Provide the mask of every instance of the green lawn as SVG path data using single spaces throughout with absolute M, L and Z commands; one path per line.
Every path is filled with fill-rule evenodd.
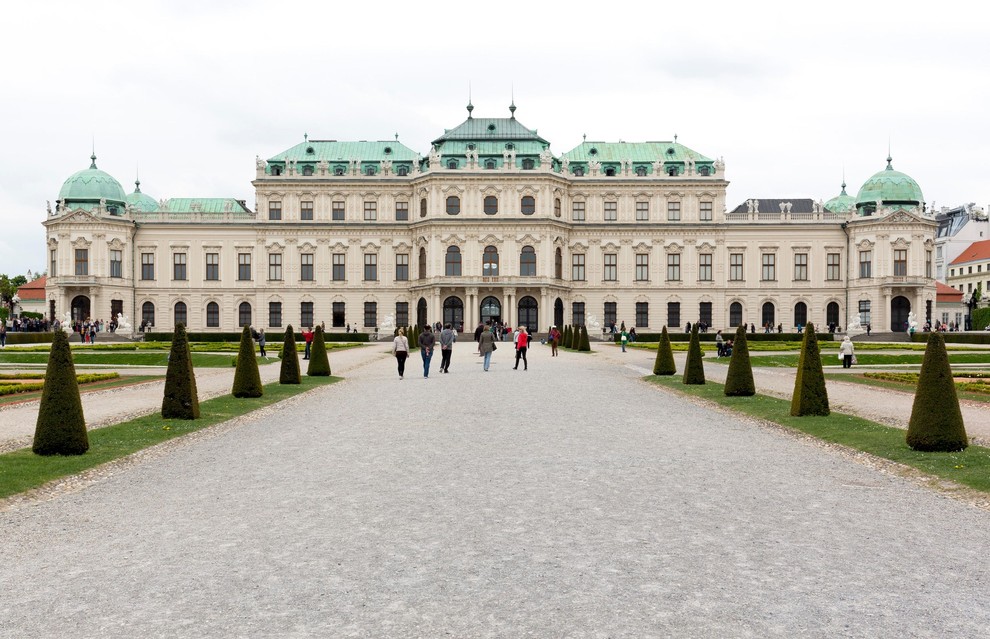
M 920 366 L 924 356 L 924 353 L 898 354 L 900 355 L 861 353 L 856 354 L 858 366 L 882 366 L 898 364 L 903 365 L 907 364 Z M 771 355 L 756 357 L 751 359 L 753 366 L 796 368 L 799 358 L 799 354 L 789 354 L 785 355 Z M 990 364 L 990 353 L 949 353 L 949 360 L 951 364 Z M 840 365 L 841 363 L 833 352 L 823 356 L 823 365 Z
M 863 375 L 854 374 L 832 373 L 826 373 L 826 378 L 830 380 L 854 383 L 881 388 L 883 388 L 905 392 L 914 393 L 917 385 L 917 383 L 902 382 L 864 377 Z M 957 397 L 961 399 L 986 403 L 990 403 L 990 395 L 984 393 L 967 391 L 960 388 L 957 383 Z
M 133 385 L 145 382 L 164 379 L 164 376 L 142 375 L 135 376 L 123 376 L 113 379 L 79 384 L 80 392 L 84 394 L 88 392 L 92 392 Z M 41 397 L 42 390 L 33 391 L 8 395 L 0 396 L 0 405 L 37 399 Z M 41 379 L 43 382 L 43 375 Z
M 887 351 L 891 350 L 924 352 L 927 345 L 922 343 L 856 343 L 857 352 L 864 352 Z M 747 341 L 747 345 L 750 352 L 769 352 L 792 351 L 799 352 L 801 347 L 801 341 L 773 342 Z M 822 352 L 837 352 L 840 342 L 835 341 L 831 342 L 818 342 Z M 657 350 L 658 342 L 636 342 L 628 346 L 647 350 Z M 971 347 L 956 345 L 945 345 L 948 351 L 961 351 L 970 352 L 975 350 Z M 686 351 L 688 347 L 688 342 L 677 342 L 672 344 L 672 351 Z M 715 343 L 701 342 L 703 350 L 712 352 L 716 351 Z
M 723 385 L 710 382 L 704 385 L 684 385 L 678 376 L 647 376 L 647 380 L 678 392 L 712 401 L 739 413 L 776 423 L 830 442 L 839 444 L 918 469 L 925 473 L 956 482 L 983 492 L 990 492 L 990 449 L 972 445 L 961 453 L 928 453 L 912 451 L 906 444 L 904 430 L 879 424 L 854 416 L 835 413 L 825 417 L 794 417 L 790 415 L 790 401 L 762 395 L 750 397 L 726 397 L 723 393 Z
M 38 457 L 28 448 L 0 455 L 0 498 L 26 491 L 56 479 L 78 473 L 154 445 L 228 420 L 317 387 L 340 381 L 339 377 L 303 377 L 301 385 L 283 385 L 272 383 L 264 386 L 264 395 L 259 398 L 237 398 L 225 396 L 201 402 L 201 418 L 197 420 L 164 420 L 158 413 L 89 432 L 90 449 L 85 455 Z
M 149 352 L 145 351 L 92 351 L 88 352 L 73 350 L 73 360 L 76 365 L 112 366 L 168 366 L 168 351 Z M 18 352 L 7 350 L 0 354 L 0 363 L 25 364 L 48 364 L 48 352 Z M 192 359 L 194 367 L 210 368 L 215 367 L 231 367 L 232 355 L 193 352 Z M 258 358 L 259 364 L 263 364 L 280 361 L 271 355 L 266 358 Z M 277 353 L 269 348 L 272 355 Z
M 133 343 L 109 343 L 89 345 L 74 343 L 70 345 L 74 353 L 99 352 L 108 352 L 169 351 L 171 346 L 169 342 L 135 342 Z M 235 353 L 239 351 L 239 342 L 190 342 L 190 352 L 221 353 Z M 328 351 L 365 346 L 368 343 L 348 342 L 329 342 L 325 344 Z M 50 344 L 43 344 L 15 348 L 16 352 L 25 353 L 48 353 L 50 349 Z M 281 339 L 276 342 L 272 341 L 267 342 L 266 349 L 277 351 L 281 349 L 282 343 Z M 304 352 L 304 342 L 297 342 L 297 352 Z

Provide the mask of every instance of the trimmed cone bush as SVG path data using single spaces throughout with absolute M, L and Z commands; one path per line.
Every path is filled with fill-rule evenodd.
M 754 396 L 756 391 L 746 337 L 746 331 L 744 326 L 739 326 L 734 337 L 732 353 L 723 392 L 727 396 Z
M 653 369 L 654 375 L 672 375 L 676 374 L 676 366 L 666 325 L 664 325 L 657 349 L 657 353 Z
M 175 328 L 168 363 L 161 414 L 164 419 L 196 419 L 200 417 L 200 409 L 194 371 L 191 361 L 191 354 L 184 324 L 178 323 Z
M 307 372 L 307 376 L 331 376 L 331 371 L 324 339 L 324 333 L 322 327 L 317 327 L 311 350 L 311 357 Z
M 250 397 L 261 397 L 264 393 L 254 349 L 253 341 L 249 327 L 245 326 L 242 331 L 232 391 L 232 395 L 239 398 Z
M 561 346 L 565 348 L 570 348 L 570 326 L 566 324 L 563 328 L 561 342 Z
M 294 337 L 293 327 L 290 324 L 286 329 L 282 347 L 280 376 L 279 380 L 280 384 L 301 384 L 299 360 Z
M 951 369 L 942 335 L 936 331 L 929 336 L 921 369 L 906 437 L 907 444 L 916 451 L 947 452 L 961 451 L 969 446 Z
M 701 348 L 697 322 L 692 327 L 687 359 L 683 377 L 683 383 L 693 385 L 702 385 L 706 384 L 703 361 L 703 353 Z
M 802 416 L 815 415 L 826 416 L 830 414 L 829 403 L 818 344 L 813 324 L 809 322 L 805 328 L 801 352 L 798 365 L 790 412 L 792 416 Z
M 53 336 L 33 443 L 33 452 L 39 455 L 79 455 L 85 453 L 89 447 L 86 425 L 68 339 L 63 330 L 55 330 Z
M 578 350 L 584 352 L 590 352 L 591 350 L 589 335 L 587 329 L 586 325 L 581 325 L 580 340 Z

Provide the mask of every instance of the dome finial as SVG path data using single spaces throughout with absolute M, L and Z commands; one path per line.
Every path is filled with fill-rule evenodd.
M 509 109 L 511 116 L 510 114 L 511 119 L 514 119 L 514 115 L 516 110 L 516 107 L 514 103 L 514 84 L 510 88 L 511 100 Z
M 135 189 L 135 193 L 139 193 L 141 192 L 140 188 L 139 169 L 139 165 L 136 164 L 136 172 Z
M 845 169 L 843 165 L 842 176 L 841 192 L 840 195 L 847 195 L 846 190 L 845 191 L 847 184 L 846 185 L 845 173 Z
M 472 95 L 471 84 L 469 81 L 469 98 L 467 106 L 468 115 L 468 119 L 472 119 L 472 113 L 474 108 L 472 102 Z
M 891 144 L 889 136 L 888 139 L 888 155 L 886 159 L 887 161 L 887 165 L 886 170 L 893 170 L 892 165 L 891 148 Z

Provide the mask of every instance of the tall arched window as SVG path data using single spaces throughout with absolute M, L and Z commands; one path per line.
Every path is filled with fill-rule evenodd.
M 174 325 L 182 324 L 187 326 L 187 307 L 184 302 L 178 301 L 174 307 Z
M 148 326 L 155 326 L 155 308 L 152 302 L 149 301 L 142 304 L 142 321 Z
M 536 253 L 534 247 L 530 246 L 524 246 L 520 255 L 520 276 L 536 276 Z
M 762 309 L 762 321 L 761 325 L 765 327 L 766 326 L 774 327 L 776 323 L 775 320 L 775 311 L 774 304 L 768 301 L 763 304 Z
M 457 246 L 451 246 L 447 248 L 445 263 L 445 276 L 460 276 L 462 273 L 461 265 L 462 267 L 461 252 Z
M 446 210 L 447 214 L 454 215 L 458 214 L 460 211 L 460 201 L 459 197 L 455 196 L 448 196 L 446 199 Z
M 427 259 L 426 252 L 425 248 L 421 248 L 419 253 L 418 266 L 418 278 L 422 280 L 427 277 Z
M 250 303 L 246 302 L 242 302 L 238 308 L 238 327 L 251 326 L 251 319 L 252 311 Z
M 484 213 L 488 215 L 493 215 L 498 213 L 498 200 L 496 196 L 486 196 L 484 199 Z
M 532 215 L 535 211 L 535 198 L 532 196 L 525 196 L 521 198 L 521 213 L 525 215 Z
M 803 302 L 799 302 L 795 304 L 794 311 L 794 325 L 802 327 L 807 324 L 807 305 Z
M 420 205 L 420 217 L 426 217 L 427 213 L 427 198 L 421 198 Z
M 829 324 L 839 325 L 839 319 L 840 315 L 839 310 L 839 304 L 836 302 L 830 302 L 826 308 L 826 323 Z
M 743 308 L 741 302 L 734 302 L 730 304 L 729 313 L 729 327 L 737 327 L 742 324 Z
M 220 327 L 220 310 L 219 305 L 215 302 L 211 302 L 207 304 L 206 311 L 206 326 L 210 328 Z
M 483 260 L 483 276 L 490 277 L 498 276 L 499 258 L 497 247 L 489 245 L 484 249 Z
M 528 331 L 534 332 L 539 330 L 538 305 L 535 299 L 530 296 L 525 296 L 519 300 L 518 309 L 518 318 L 517 325 L 527 327 Z
M 555 279 L 562 279 L 562 249 L 558 247 L 555 251 L 555 258 L 554 275 Z

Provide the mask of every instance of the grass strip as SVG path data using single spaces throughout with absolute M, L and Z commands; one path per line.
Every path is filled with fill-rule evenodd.
M 201 402 L 201 418 L 196 420 L 164 419 L 157 413 L 98 429 L 89 431 L 90 450 L 85 455 L 44 457 L 36 455 L 28 448 L 0 455 L 0 499 L 32 489 L 54 480 L 84 471 L 131 454 L 148 447 L 224 422 L 315 388 L 340 381 L 341 377 L 303 377 L 300 385 L 281 385 L 277 382 L 265 385 L 264 396 L 257 398 L 235 398 L 228 395 Z
M 822 417 L 816 416 L 796 417 L 790 416 L 790 401 L 758 394 L 752 397 L 726 397 L 723 393 L 723 385 L 709 382 L 704 385 L 684 385 L 679 379 L 661 376 L 647 376 L 648 381 L 684 394 L 708 400 L 739 413 L 778 424 L 832 443 L 839 444 L 917 469 L 927 474 L 951 481 L 984 492 L 990 492 L 990 449 L 979 446 L 970 445 L 965 451 L 957 453 L 930 453 L 914 451 L 906 445 L 906 430 L 880 424 L 855 416 L 837 413 Z
M 133 375 L 123 376 L 119 376 L 106 380 L 80 383 L 79 387 L 81 394 L 130 386 L 150 381 L 164 380 L 164 376 L 158 375 Z M 43 388 L 43 384 L 40 390 L 0 396 L 0 405 L 30 401 L 41 398 Z
M 890 379 L 883 379 L 856 374 L 834 373 L 826 373 L 826 379 L 842 382 L 847 382 L 910 393 L 915 393 L 918 373 L 911 373 L 914 377 L 914 382 L 898 381 Z M 967 390 L 965 383 L 956 382 L 958 399 L 986 403 L 990 403 L 990 391 L 985 390 L 975 391 Z
M 856 352 L 857 366 L 915 365 L 920 366 L 924 357 L 924 353 L 895 355 L 885 354 L 873 354 Z M 799 355 L 770 355 L 752 358 L 752 366 L 795 368 L 799 360 Z M 948 355 L 951 364 L 990 364 L 990 353 L 953 353 Z M 837 358 L 827 359 L 823 360 L 824 365 L 840 365 L 841 363 Z
M 923 352 L 928 344 L 918 343 L 884 343 L 856 342 L 857 356 L 861 353 L 896 350 L 901 351 Z M 747 341 L 747 347 L 752 352 L 800 351 L 801 342 L 777 342 Z M 634 342 L 627 345 L 630 347 L 655 351 L 658 346 L 658 342 Z M 837 353 L 839 344 L 835 342 L 820 342 L 820 351 Z M 978 352 L 982 349 L 956 345 L 946 345 L 947 351 Z M 672 342 L 672 350 L 677 351 L 687 351 L 688 342 Z M 702 348 L 707 352 L 715 352 L 717 346 L 712 342 L 702 342 Z M 725 335 L 726 340 L 731 338 L 732 334 Z
M 157 352 L 83 352 L 73 351 L 73 363 L 78 366 L 106 366 L 110 367 L 123 365 L 167 367 L 169 353 L 165 351 Z M 25 364 L 47 364 L 49 353 L 30 352 L 26 353 L 8 351 L 0 354 L 0 363 Z M 231 367 L 232 357 L 224 354 L 192 353 L 192 361 L 195 368 L 216 368 Z M 275 357 L 271 356 L 266 358 L 258 358 L 259 365 L 280 361 Z

